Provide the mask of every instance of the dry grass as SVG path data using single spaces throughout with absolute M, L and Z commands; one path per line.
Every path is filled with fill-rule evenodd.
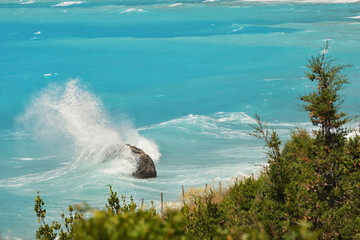
M 168 201 L 164 203 L 164 210 L 179 210 L 183 207 L 184 203 L 191 208 L 195 206 L 195 202 L 200 200 L 205 203 L 206 199 L 207 199 L 211 196 L 211 203 L 220 203 L 228 194 L 229 187 L 233 186 L 237 182 L 241 181 L 242 178 L 232 178 L 228 183 L 220 182 L 214 182 L 211 184 L 207 184 L 201 187 L 192 187 L 184 191 L 184 196 L 175 201 Z

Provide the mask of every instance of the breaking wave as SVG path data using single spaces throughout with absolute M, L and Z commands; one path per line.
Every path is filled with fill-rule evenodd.
M 116 173 L 131 174 L 136 167 L 136 158 L 126 144 L 130 144 L 142 149 L 155 161 L 159 160 L 160 154 L 158 147 L 154 142 L 142 136 L 128 123 L 124 122 L 124 126 L 117 126 L 110 122 L 101 100 L 92 94 L 79 84 L 79 80 L 75 79 L 68 81 L 64 86 L 58 85 L 52 85 L 42 90 L 38 96 L 34 97 L 22 116 L 18 117 L 18 122 L 29 132 L 36 141 L 45 142 L 55 145 L 66 145 L 73 151 L 71 164 L 67 165 L 63 169 L 50 173 L 54 176 L 60 175 L 81 167 L 91 166 L 99 164 L 103 162 L 107 162 L 106 166 Z M 108 152 L 115 148 L 117 149 L 117 154 L 114 159 L 106 159 L 109 155 Z M 43 176 L 45 180 L 49 176 Z M 37 176 L 35 180 L 42 177 Z

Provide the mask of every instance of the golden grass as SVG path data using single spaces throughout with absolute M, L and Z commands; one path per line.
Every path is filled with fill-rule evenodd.
M 232 178 L 228 183 L 220 182 L 214 182 L 211 184 L 207 184 L 201 187 L 191 187 L 185 190 L 183 195 L 178 200 L 174 201 L 168 201 L 164 203 L 164 210 L 177 210 L 181 209 L 184 205 L 184 203 L 191 208 L 195 206 L 196 201 L 200 201 L 204 202 L 211 196 L 211 203 L 220 203 L 228 194 L 229 187 L 242 180 L 242 178 Z

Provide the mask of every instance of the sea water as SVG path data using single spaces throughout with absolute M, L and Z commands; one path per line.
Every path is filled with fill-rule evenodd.
M 143 197 L 148 205 L 152 199 L 157 204 L 163 191 L 165 200 L 179 199 L 182 184 L 186 189 L 257 173 L 266 160 L 262 142 L 248 135 L 256 112 L 264 120 L 269 121 L 269 127 L 277 129 L 284 142 L 294 128 L 311 128 L 306 113 L 299 111 L 299 96 L 312 89 L 313 85 L 305 77 L 307 59 L 319 52 L 325 41 L 330 42 L 329 56 L 337 59 L 336 63 L 353 65 L 345 70 L 352 84 L 342 92 L 346 98 L 343 110 L 355 116 L 359 111 L 360 71 L 360 6 L 358 1 L 261 1 L 189 0 L 177 1 L 155 0 L 119 0 L 108 1 L 94 0 L 72 1 L 50 0 L 0 0 L 0 232 L 3 237 L 33 239 L 38 224 L 34 210 L 34 199 L 38 190 L 46 203 L 47 221 L 58 220 L 69 204 L 85 202 L 94 207 L 103 208 L 107 198 L 109 184 L 120 194 L 133 197 L 138 204 Z M 127 143 L 140 147 L 154 159 L 158 174 L 156 179 L 139 180 L 131 176 L 134 166 L 131 156 L 125 151 L 114 161 L 103 161 L 104 151 L 114 145 Z

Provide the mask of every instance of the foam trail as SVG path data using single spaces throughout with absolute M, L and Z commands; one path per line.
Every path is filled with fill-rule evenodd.
M 31 0 L 26 2 L 22 2 L 19 4 L 25 4 L 23 5 L 27 4 L 31 4 L 35 2 L 36 1 Z
M 133 12 L 144 12 L 145 10 L 137 8 L 131 8 L 127 9 L 119 13 L 121 14 Z
M 174 7 L 180 6 L 184 4 L 181 3 L 174 3 L 176 4 L 172 4 L 168 5 L 169 8 Z
M 87 91 L 81 88 L 77 79 L 68 81 L 64 86 L 53 85 L 41 91 L 40 95 L 34 99 L 23 115 L 18 120 L 27 127 L 36 138 L 45 139 L 56 142 L 60 139 L 64 139 L 63 144 L 71 144 L 74 150 L 72 169 L 73 168 L 90 165 L 98 164 L 107 160 L 113 160 L 109 167 L 116 170 L 117 173 L 129 174 L 133 172 L 136 166 L 135 157 L 124 143 L 129 143 L 141 148 L 155 160 L 158 160 L 160 156 L 157 145 L 154 142 L 139 135 L 137 131 L 128 126 L 120 133 L 109 121 L 101 101 L 96 97 Z M 121 150 L 115 159 L 106 159 L 107 152 L 115 146 Z
M 66 2 L 62 2 L 58 4 L 54 5 L 51 6 L 58 7 L 64 7 L 74 5 L 82 4 L 84 2 L 80 1 L 64 1 Z

